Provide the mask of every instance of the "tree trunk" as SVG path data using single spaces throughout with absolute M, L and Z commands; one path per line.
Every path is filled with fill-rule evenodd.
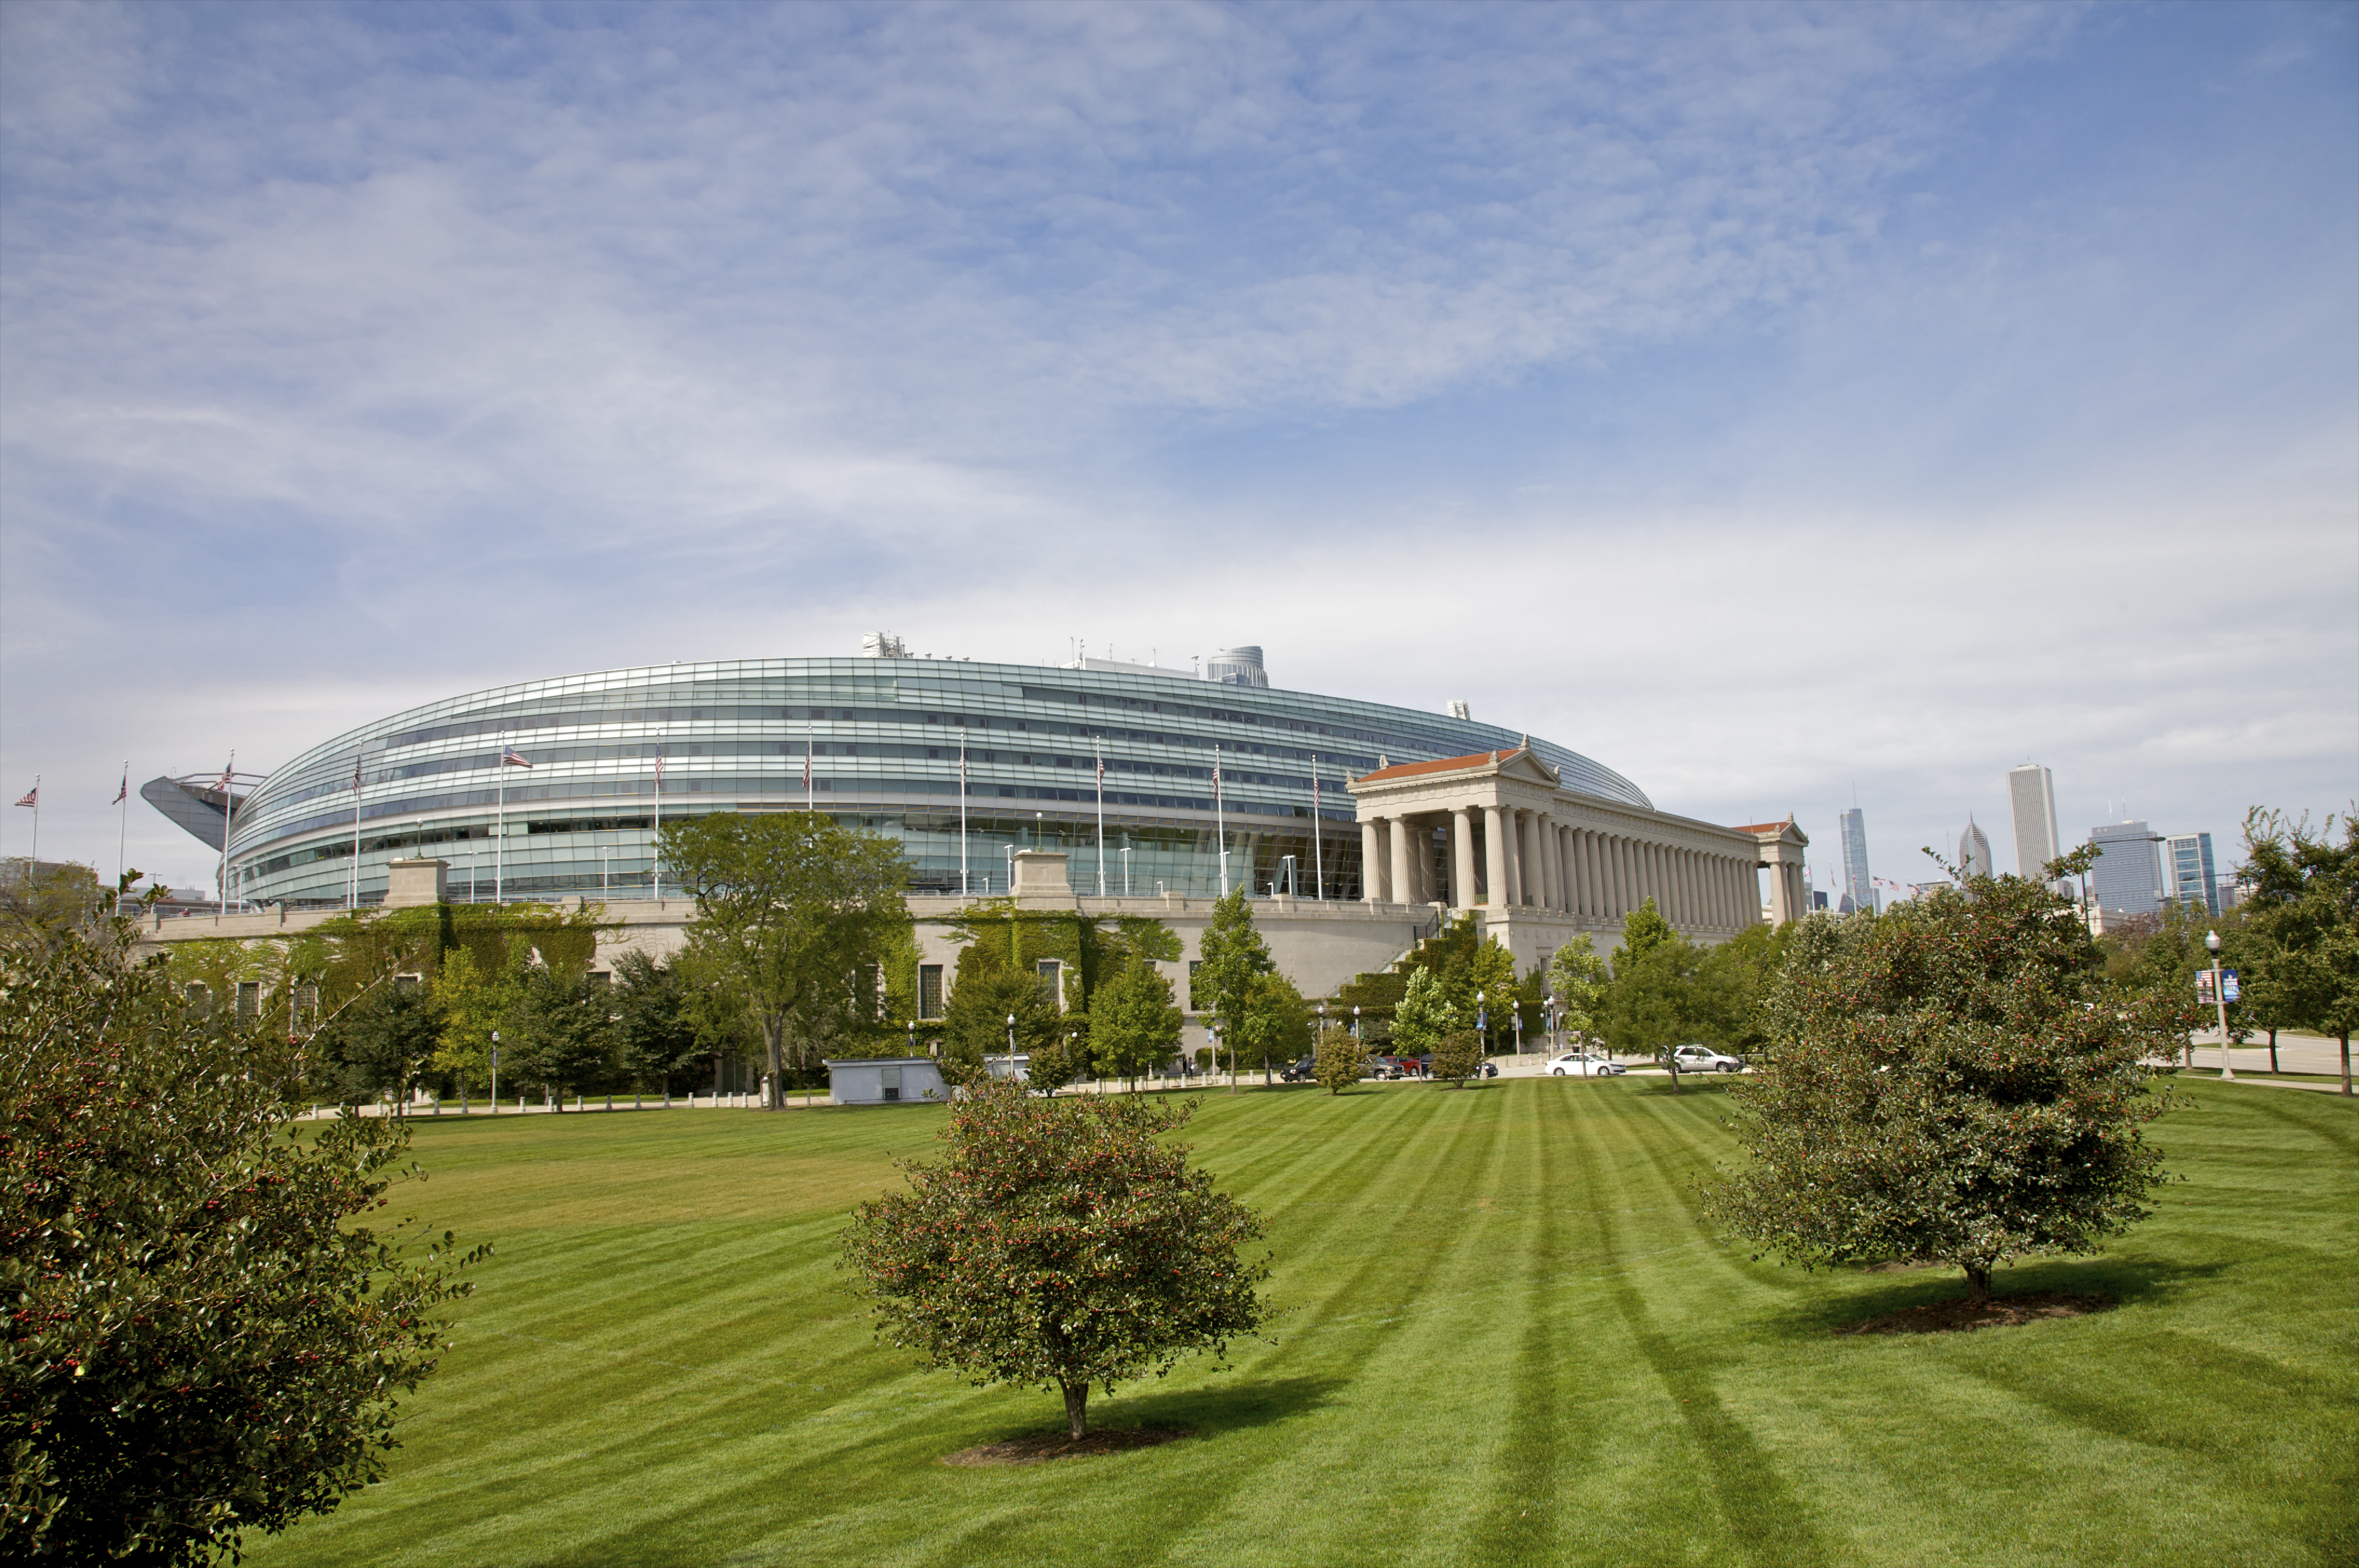
M 1680 1092 L 1680 1074 L 1676 1055 L 1667 1058 L 1670 1077 L 1672 1093 L 1677 1094 Z
M 2345 1029 L 2339 1032 L 2341 1073 L 2341 1094 L 2345 1096 L 2353 1095 L 2350 1048 L 2350 1031 Z
M 766 1012 L 763 1018 L 767 1076 L 766 1080 L 765 1108 L 772 1110 L 783 1109 L 782 1075 L 782 1044 L 783 1020 L 780 1015 Z
M 1065 1383 L 1062 1387 L 1071 1439 L 1077 1442 L 1084 1436 L 1086 1429 L 1086 1406 L 1090 1386 L 1085 1382 L 1080 1384 Z
M 2268 1044 L 2271 1062 L 2270 1071 L 2273 1075 L 2280 1073 L 2277 1051 L 2277 1029 L 2273 1027 L 2268 1029 Z
M 1966 1275 L 1969 1287 L 1969 1299 L 1972 1303 L 1979 1305 L 1987 1302 L 1991 1298 L 1991 1271 L 1989 1267 L 1968 1263 L 1962 1266 Z

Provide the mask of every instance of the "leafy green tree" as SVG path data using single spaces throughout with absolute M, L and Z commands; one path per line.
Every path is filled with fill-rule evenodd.
M 1106 1076 L 1133 1081 L 1156 1066 L 1169 1062 L 1180 1050 L 1184 1016 L 1176 1003 L 1170 981 L 1149 962 L 1136 960 L 1103 982 L 1093 999 L 1090 1014 L 1090 1041 L 1096 1069 Z
M 1807 919 L 1767 1008 L 1775 1041 L 1754 1079 L 1734 1088 L 1734 1131 L 1751 1165 L 1707 1191 L 1708 1211 L 1734 1234 L 1803 1265 L 1902 1258 L 1939 1260 L 1962 1269 L 1973 1300 L 1987 1299 L 1993 1269 L 2019 1255 L 2090 1253 L 2147 1214 L 2145 1197 L 2163 1178 L 2160 1153 L 2144 1141 L 2141 1128 L 2169 1105 L 2148 1063 L 2170 1051 L 2195 1017 L 2190 997 L 2107 984 L 2097 950 L 2067 905 L 2040 884 L 2012 877 L 1977 880 L 1971 894 L 1941 888 L 1868 920 Z
M 1712 1021 L 1697 985 L 1701 961 L 1696 948 L 1661 916 L 1651 898 L 1625 917 L 1624 939 L 1612 958 L 1613 976 L 1603 1001 L 1603 1034 L 1614 1051 L 1668 1059 L 1670 1062 L 1672 1090 L 1680 1089 L 1676 1059 L 1669 1054 L 1674 1045 L 1709 1034 Z
M 1484 1037 L 1471 1029 L 1460 1029 L 1443 1036 L 1434 1049 L 1431 1071 L 1434 1076 L 1450 1080 L 1455 1087 L 1462 1087 L 1463 1081 L 1480 1069 L 1485 1055 Z
M 1443 1037 L 1472 1022 L 1471 1017 L 1463 1019 L 1449 997 L 1441 977 L 1434 970 L 1420 968 L 1411 974 L 1393 1020 L 1391 1044 L 1396 1052 L 1404 1056 L 1417 1055 L 1435 1050 Z
M 652 1082 L 668 1094 L 674 1076 L 686 1076 L 709 1051 L 683 972 L 679 964 L 662 963 L 634 948 L 620 953 L 614 961 L 613 1002 L 620 1071 L 641 1086 Z
M 980 1083 L 951 1108 L 940 1160 L 904 1164 L 910 1190 L 860 1204 L 842 1238 L 847 1263 L 864 1282 L 885 1341 L 982 1386 L 1010 1383 L 1060 1391 L 1072 1439 L 1084 1436 L 1089 1390 L 1165 1371 L 1192 1350 L 1223 1356 L 1228 1342 L 1258 1327 L 1266 1309 L 1256 1289 L 1267 1275 L 1267 1261 L 1240 1255 L 1264 1234 L 1261 1219 L 1187 1164 L 1188 1148 L 1166 1141 L 1193 1109 L 1135 1098 L 1031 1096 L 1007 1082 Z
M 877 834 L 842 827 L 822 812 L 723 812 L 667 822 L 659 847 L 665 866 L 696 900 L 697 918 L 689 930 L 689 952 L 741 998 L 759 1024 L 766 1060 L 768 1108 L 782 1108 L 790 1045 L 799 1067 L 811 1068 L 827 1041 L 849 1029 L 875 1024 L 879 998 L 873 980 L 908 915 L 905 900 L 906 863 L 897 845 Z
M 326 1082 L 341 1103 L 351 1105 L 389 1094 L 397 1106 L 406 1104 L 439 1048 L 446 1020 L 432 992 L 419 985 L 386 983 L 355 996 L 312 1040 L 314 1083 Z
M 0 945 L 57 946 L 111 913 L 115 900 L 106 893 L 93 866 L 70 862 L 38 862 L 17 857 L 0 861 Z M 140 874 L 134 870 L 122 881 L 125 889 Z
M 1560 1004 L 1562 1026 L 1570 1039 L 1583 1040 L 1602 1033 L 1603 1003 L 1612 977 L 1605 961 L 1596 953 L 1592 938 L 1586 932 L 1571 939 L 1551 954 L 1545 975 L 1545 985 Z
M 241 1024 L 233 1009 L 185 1007 L 168 969 L 128 964 L 129 920 L 0 959 L 0 1556 L 14 1562 L 117 1563 L 193 1568 L 234 1552 L 246 1531 L 275 1534 L 379 1478 L 395 1441 L 396 1399 L 429 1376 L 443 1345 L 443 1306 L 468 1289 L 456 1274 L 488 1248 L 457 1258 L 447 1234 L 419 1255 L 377 1218 L 405 1162 L 407 1124 L 353 1116 L 289 1137 L 301 1069 L 280 1019 Z
M 1233 1062 L 1246 1025 L 1245 1017 L 1256 978 L 1275 970 L 1266 942 L 1256 929 L 1245 890 L 1242 886 L 1217 900 L 1210 921 L 1199 941 L 1200 961 L 1196 974 L 1197 1003 L 1216 1019 L 1222 1041 L 1231 1053 Z
M 1789 925 L 1775 928 L 1760 923 L 1746 928 L 1726 942 L 1700 951 L 1696 966 L 1696 992 L 1689 1026 L 1690 1034 L 1720 1048 L 1748 1055 L 1759 1052 L 1768 1042 L 1766 1001 L 1786 960 L 1786 933 L 1793 928 Z
M 1314 1071 L 1317 1081 L 1334 1095 L 1357 1083 L 1364 1073 L 1368 1054 L 1364 1042 L 1352 1035 L 1347 1026 L 1331 1025 L 1320 1030 L 1315 1048 Z
M 1275 971 L 1256 976 L 1250 985 L 1236 1035 L 1231 1039 L 1233 1060 L 1260 1065 L 1268 1083 L 1274 1062 L 1291 1062 L 1310 1051 L 1314 1018 L 1311 1010 L 1291 981 Z
M 612 990 L 586 976 L 568 976 L 537 967 L 528 973 L 520 987 L 515 1018 L 515 1046 L 508 1061 L 516 1082 L 540 1083 L 552 1093 L 560 1109 L 566 1094 L 593 1090 L 613 1081 L 620 1042 Z
M 2249 858 L 2240 876 L 2252 886 L 2250 924 L 2265 947 L 2268 1000 L 2294 1026 L 2336 1036 L 2341 1046 L 2342 1094 L 2351 1095 L 2350 1035 L 2359 1025 L 2359 809 L 2343 816 L 2341 841 L 2336 843 L 2336 819 L 2330 817 L 2321 830 L 2257 808 L 2248 814 L 2245 831 Z
M 994 967 L 963 975 L 949 999 L 942 1025 L 941 1060 L 945 1075 L 955 1082 L 973 1082 L 984 1072 L 986 1057 L 1006 1054 L 1010 1050 L 1009 1016 L 1014 1015 L 1013 1051 L 1038 1058 L 1054 1051 L 1065 1029 L 1065 1018 L 1032 972 Z

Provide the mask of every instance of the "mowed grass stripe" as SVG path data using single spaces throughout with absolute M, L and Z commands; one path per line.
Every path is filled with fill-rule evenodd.
M 1463 1091 L 1409 1083 L 1334 1099 L 1314 1091 L 1211 1094 L 1189 1133 L 1201 1162 L 1268 1214 L 1285 1317 L 1226 1374 L 1194 1364 L 1098 1404 L 1105 1421 L 1177 1421 L 1201 1435 L 1166 1448 L 1027 1470 L 955 1470 L 935 1462 L 949 1449 L 1055 1422 L 1053 1397 L 968 1388 L 877 1348 L 832 1263 L 849 1203 L 897 1181 L 888 1154 L 923 1154 L 942 1112 L 705 1113 L 421 1123 L 419 1153 L 436 1176 L 414 1209 L 503 1245 L 464 1315 L 447 1369 L 408 1408 L 392 1480 L 254 1553 L 264 1563 L 1581 1563 L 2345 1562 L 2359 1553 L 2348 1523 L 2359 1437 L 2358 1234 L 2353 1108 L 2327 1097 L 2197 1083 L 2157 1134 L 2189 1180 L 2112 1256 L 2010 1269 L 2002 1289 L 2109 1289 L 2125 1301 L 2113 1314 L 1935 1341 L 1830 1338 L 1834 1323 L 1959 1290 L 1955 1275 L 1780 1271 L 1696 1230 L 1691 1178 L 1726 1152 L 1721 1094 L 1630 1081 L 1506 1081 Z

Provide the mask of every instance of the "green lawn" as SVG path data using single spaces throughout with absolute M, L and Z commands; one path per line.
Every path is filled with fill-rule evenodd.
M 1223 1374 L 1201 1365 L 1092 1404 L 1097 1424 L 1183 1423 L 1200 1436 L 1162 1448 L 1027 1468 L 950 1468 L 943 1453 L 1058 1423 L 1053 1394 L 972 1388 L 874 1345 L 862 1308 L 840 1291 L 833 1241 L 849 1203 L 898 1180 L 890 1160 L 927 1152 L 942 1113 L 930 1107 L 756 1114 L 686 1112 L 419 1123 L 419 1211 L 495 1246 L 443 1369 L 411 1404 L 390 1480 L 252 1553 L 261 1564 L 1208 1563 L 2324 1563 L 2359 1553 L 2359 1113 L 2339 1097 L 2181 1081 L 2190 1105 L 2159 1126 L 2179 1181 L 2149 1221 L 2109 1256 L 2006 1270 L 2001 1290 L 2101 1290 L 2124 1304 L 2098 1316 L 1942 1337 L 1832 1337 L 1832 1326 L 1962 1290 L 1954 1274 L 1809 1274 L 1748 1259 L 1698 1229 L 1690 1179 L 1727 1149 L 1718 1084 L 1673 1097 L 1662 1080 L 1501 1081 L 1460 1092 L 1426 1084 L 1209 1095 L 1191 1132 L 1201 1161 L 1270 1217 L 1278 1321 Z

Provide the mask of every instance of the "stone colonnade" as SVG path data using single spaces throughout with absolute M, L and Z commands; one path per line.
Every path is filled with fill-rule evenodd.
M 1684 845 L 1656 836 L 1576 824 L 1545 810 L 1497 804 L 1453 807 L 1440 814 L 1440 835 L 1446 842 L 1449 901 L 1457 909 L 1524 907 L 1604 921 L 1619 920 L 1652 897 L 1666 918 L 1680 928 L 1738 930 L 1758 921 L 1757 854 Z M 1440 901 L 1444 889 L 1437 874 L 1434 820 L 1427 813 L 1367 816 L 1362 821 L 1364 895 L 1369 902 L 1419 904 Z

